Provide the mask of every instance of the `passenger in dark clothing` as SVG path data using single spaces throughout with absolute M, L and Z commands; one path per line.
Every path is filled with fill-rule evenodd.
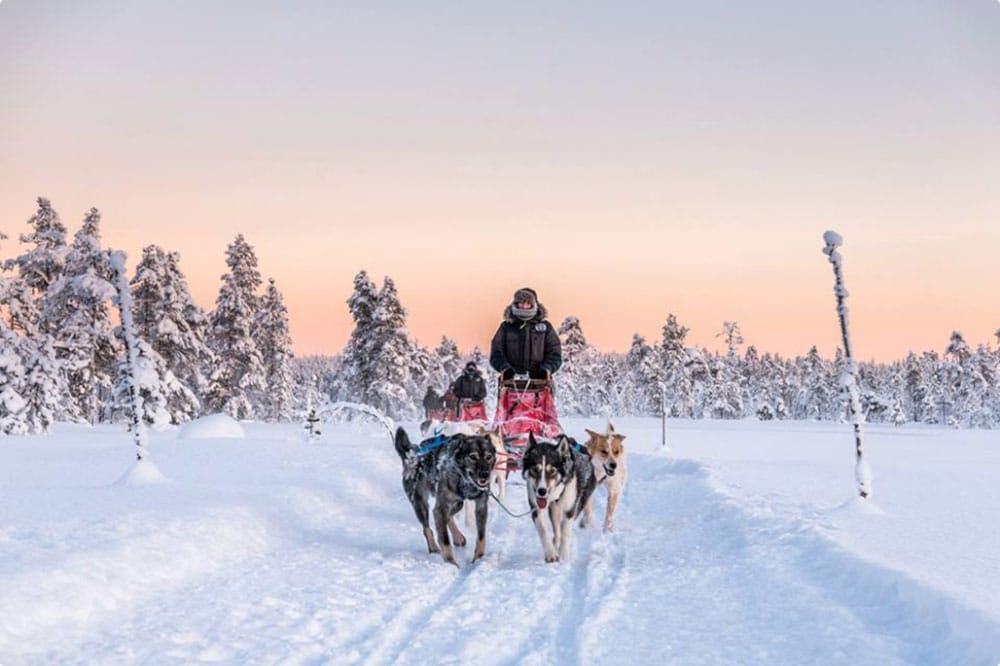
M 442 409 L 443 407 L 443 400 L 432 387 L 428 387 L 423 400 L 423 406 L 426 413 Z
M 462 375 L 453 382 L 448 392 L 459 400 L 481 401 L 485 399 L 487 393 L 485 383 L 476 363 L 472 361 L 466 364 Z
M 538 300 L 536 292 L 528 287 L 515 291 L 513 301 L 504 311 L 503 319 L 491 342 L 490 365 L 505 378 L 510 378 L 515 374 L 528 374 L 535 379 L 547 379 L 560 368 L 562 363 L 561 342 L 552 324 L 546 318 L 547 310 Z

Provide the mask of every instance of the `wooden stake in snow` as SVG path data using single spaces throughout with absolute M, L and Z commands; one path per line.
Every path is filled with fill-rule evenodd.
M 833 231 L 825 231 L 824 236 L 825 246 L 823 250 L 833 267 L 835 278 L 834 289 L 846 363 L 846 368 L 841 377 L 841 384 L 848 389 L 849 397 L 849 406 L 854 430 L 856 450 L 856 463 L 855 474 L 860 496 L 865 499 L 871 495 L 873 474 L 863 457 L 862 442 L 862 415 L 857 385 L 857 375 L 848 328 L 848 309 L 846 305 L 847 291 L 844 285 L 842 272 L 841 257 L 837 249 L 844 243 L 841 236 Z
M 113 282 L 117 291 L 117 296 L 114 300 L 119 310 L 121 322 L 122 338 L 125 346 L 130 404 L 130 421 L 135 440 L 137 461 L 143 461 L 148 455 L 145 427 L 141 419 L 142 409 L 142 399 L 138 387 L 139 378 L 138 355 L 135 327 L 132 315 L 132 300 L 125 268 L 125 253 L 121 251 L 109 251 L 110 264 L 113 272 Z

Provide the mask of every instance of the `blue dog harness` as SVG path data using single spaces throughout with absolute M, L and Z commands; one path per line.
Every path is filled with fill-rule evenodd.
M 418 457 L 425 455 L 430 451 L 444 445 L 447 440 L 442 434 L 438 434 L 434 439 L 423 445 L 415 452 Z

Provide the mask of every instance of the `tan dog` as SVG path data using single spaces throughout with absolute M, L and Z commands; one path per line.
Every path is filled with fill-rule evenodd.
M 586 429 L 589 438 L 586 447 L 592 462 L 598 486 L 602 486 L 608 491 L 607 508 L 604 526 L 606 532 L 614 530 L 614 514 L 627 480 L 626 452 L 623 443 L 625 436 L 616 432 L 609 419 L 606 433 L 601 434 Z M 587 527 L 591 524 L 593 496 L 591 497 L 584 509 L 581 526 Z

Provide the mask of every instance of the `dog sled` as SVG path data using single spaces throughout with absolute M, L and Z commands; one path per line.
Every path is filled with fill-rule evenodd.
M 426 410 L 426 420 L 441 422 L 449 421 L 453 422 L 460 421 L 488 421 L 487 411 L 484 402 L 465 399 L 461 399 L 450 404 L 445 402 L 440 408 Z
M 506 468 L 507 472 L 521 470 L 521 461 L 529 443 L 529 435 L 533 434 L 537 437 L 556 438 L 563 430 L 559 423 L 551 383 L 548 379 L 538 379 L 516 377 L 500 381 L 497 407 L 492 428 L 500 435 L 508 454 Z

